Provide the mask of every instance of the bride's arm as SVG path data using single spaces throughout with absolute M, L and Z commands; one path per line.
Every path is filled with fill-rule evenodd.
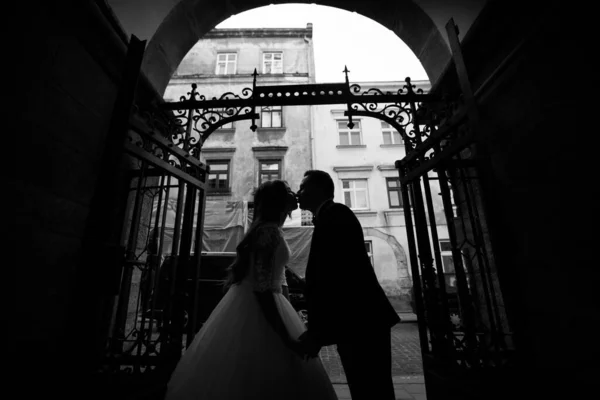
M 257 232 L 256 248 L 256 252 L 259 256 L 256 265 L 257 269 L 256 274 L 257 284 L 254 291 L 257 300 L 263 314 L 276 333 L 281 337 L 284 343 L 295 351 L 298 351 L 298 342 L 291 338 L 284 324 L 276 304 L 273 289 L 273 273 L 274 262 L 277 256 L 277 252 L 282 250 L 282 243 L 283 239 L 277 229 L 271 229 L 265 228 Z
M 299 346 L 297 341 L 291 338 L 285 326 L 278 309 L 272 292 L 269 291 L 261 292 L 256 291 L 254 292 L 262 312 L 271 326 L 286 345 L 295 351 L 299 351 Z
M 290 301 L 289 292 L 289 287 L 287 282 L 286 273 L 288 267 L 287 264 L 284 268 L 283 276 L 282 289 L 282 293 L 285 298 L 289 301 Z

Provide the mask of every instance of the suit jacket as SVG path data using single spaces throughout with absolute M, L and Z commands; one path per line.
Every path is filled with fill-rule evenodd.
M 305 292 L 307 303 L 309 334 L 315 338 L 317 342 L 323 346 L 335 344 L 356 338 L 362 333 L 376 329 L 388 329 L 401 320 L 387 298 L 379 283 L 364 244 L 364 237 L 360 223 L 354 213 L 345 205 L 329 201 L 322 206 L 318 213 L 313 234 L 307 267 L 305 274 L 306 283 Z

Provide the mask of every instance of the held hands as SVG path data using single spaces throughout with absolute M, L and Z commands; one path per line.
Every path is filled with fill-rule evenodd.
M 306 330 L 295 342 L 294 346 L 296 347 L 294 350 L 301 355 L 304 360 L 308 360 L 310 358 L 314 358 L 318 357 L 321 347 Z

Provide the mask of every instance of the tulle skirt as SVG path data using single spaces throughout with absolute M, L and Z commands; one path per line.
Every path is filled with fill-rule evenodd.
M 238 399 L 259 400 L 337 400 L 336 393 L 319 358 L 304 360 L 286 346 L 263 315 L 249 282 L 238 285 L 232 286 L 214 310 L 181 358 L 168 383 L 166 400 L 233 400 Z M 275 301 L 286 327 L 292 338 L 296 338 L 305 331 L 305 326 L 295 310 L 283 295 L 274 293 Z

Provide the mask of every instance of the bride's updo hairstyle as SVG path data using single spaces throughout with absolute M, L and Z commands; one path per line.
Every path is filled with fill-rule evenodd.
M 231 266 L 227 268 L 228 277 L 224 287 L 225 290 L 234 284 L 240 283 L 247 274 L 250 263 L 250 256 L 257 230 L 266 224 L 274 224 L 279 225 L 282 218 L 282 214 L 287 212 L 289 207 L 290 202 L 294 201 L 293 194 L 291 194 L 287 184 L 284 181 L 278 180 L 263 182 L 253 193 L 254 199 L 254 209 L 253 222 L 241 241 L 236 248 L 236 259 Z
M 281 215 L 285 212 L 287 207 L 288 189 L 287 185 L 281 180 L 263 182 L 254 192 L 254 213 L 252 225 L 259 223 L 279 223 L 281 219 Z

